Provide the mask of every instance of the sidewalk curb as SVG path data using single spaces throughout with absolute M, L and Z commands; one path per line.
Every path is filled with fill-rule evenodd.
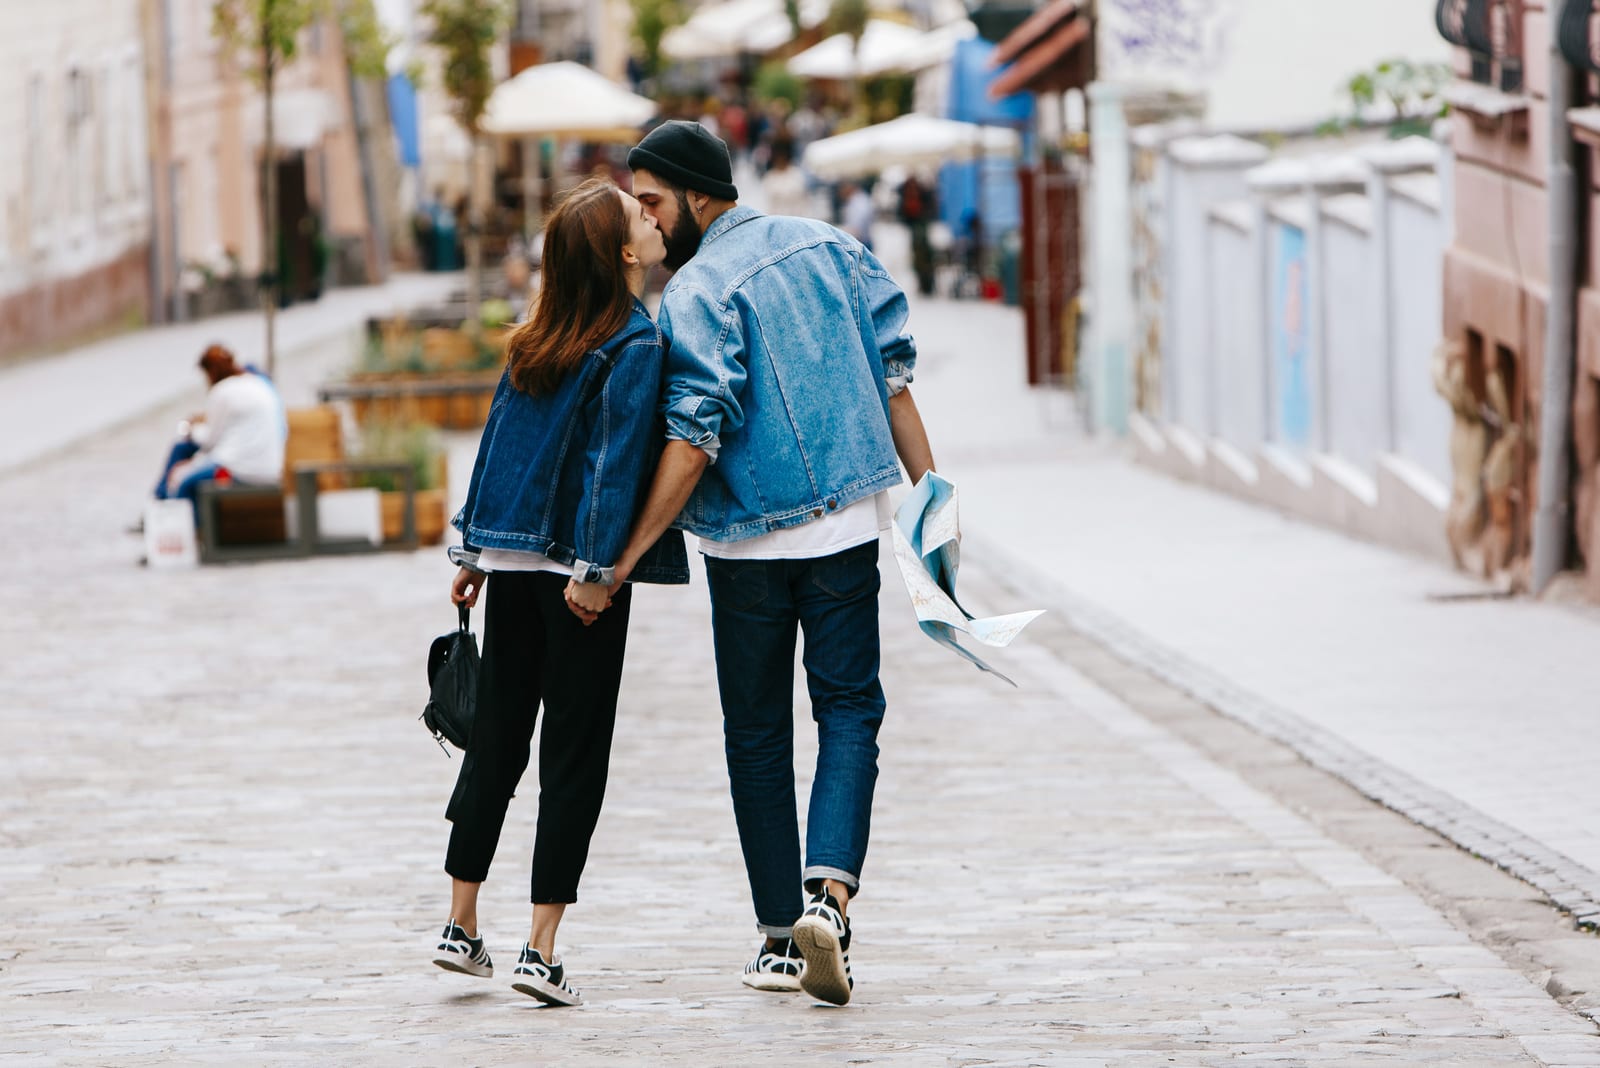
M 196 388 L 194 384 L 175 380 L 169 391 L 118 416 L 69 439 L 57 442 L 40 451 L 12 461 L 0 461 L 0 480 L 36 464 L 47 463 L 73 450 L 97 435 L 110 435 L 152 418 L 177 403 Z M 293 361 L 298 354 L 327 343 L 342 333 L 357 334 L 363 329 L 361 322 L 329 325 L 327 329 L 296 340 L 292 348 L 281 350 L 277 354 L 279 362 Z
M 1156 641 L 1106 609 L 1073 593 L 1066 585 L 1037 573 L 1026 561 L 983 536 L 964 531 L 964 541 L 977 555 L 997 563 L 996 575 L 1028 574 L 1030 587 L 1043 593 L 1049 606 L 1060 612 L 1070 626 L 1126 662 L 1147 672 L 1216 711 L 1294 750 L 1305 762 L 1344 781 L 1370 799 L 1443 836 L 1471 855 L 1488 861 L 1545 894 L 1554 906 L 1573 917 L 1576 927 L 1590 931 L 1600 930 L 1600 876 L 1543 844 L 1370 755 L 1286 709 L 1278 707 Z

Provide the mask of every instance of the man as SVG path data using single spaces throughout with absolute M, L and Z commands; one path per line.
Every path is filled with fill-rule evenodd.
M 934 217 L 931 188 L 923 184 L 916 173 L 910 173 L 899 189 L 899 213 L 901 221 L 909 228 L 911 239 L 913 268 L 918 280 L 918 290 L 924 296 L 931 296 L 934 291 L 934 275 L 933 254 L 928 226 Z
M 842 189 L 842 228 L 870 251 L 873 249 L 872 232 L 876 219 L 876 210 L 871 196 L 863 186 L 848 182 Z
M 199 366 L 210 384 L 203 416 L 180 428 L 185 434 L 173 447 L 154 495 L 160 500 L 180 498 L 196 502 L 200 484 L 217 479 L 222 472 L 239 483 L 278 484 L 282 478 L 287 430 L 284 408 L 270 380 L 239 365 L 230 351 L 220 345 L 210 345 L 200 357 Z
M 744 983 L 762 990 L 803 989 L 820 999 L 842 1005 L 851 998 L 849 901 L 857 890 L 867 846 L 884 698 L 879 681 L 878 536 L 888 523 L 887 488 L 902 481 L 897 456 L 914 482 L 934 466 L 926 434 L 908 387 L 915 359 L 904 294 L 864 246 L 819 220 L 769 216 L 738 204 L 727 147 L 698 124 L 678 121 L 656 128 L 630 153 L 635 195 L 666 236 L 667 266 L 679 269 L 663 294 L 659 323 L 668 346 L 664 393 L 668 441 L 650 493 L 616 569 L 618 582 L 670 524 L 697 534 L 706 559 L 731 793 L 763 946 L 745 970 Z M 819 742 L 802 871 L 793 770 L 792 676 L 797 631 L 804 635 L 804 661 Z

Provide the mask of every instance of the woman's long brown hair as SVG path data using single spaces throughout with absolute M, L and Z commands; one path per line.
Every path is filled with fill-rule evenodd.
M 567 373 L 578 365 L 584 356 L 622 328 L 631 313 L 633 302 L 621 253 L 631 233 L 618 187 L 608 179 L 592 178 L 575 188 L 561 203 L 546 223 L 541 285 L 528 320 L 514 331 L 507 343 L 510 380 L 517 389 L 534 395 L 553 392 Z

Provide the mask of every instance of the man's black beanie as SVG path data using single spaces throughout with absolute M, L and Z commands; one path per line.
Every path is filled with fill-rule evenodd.
M 643 169 L 686 189 L 730 201 L 738 200 L 738 191 L 732 180 L 731 159 L 726 145 L 697 122 L 671 119 L 651 131 L 629 153 L 627 161 L 629 169 Z

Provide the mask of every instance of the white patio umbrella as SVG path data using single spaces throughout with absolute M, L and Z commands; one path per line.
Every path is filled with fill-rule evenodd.
M 638 136 L 637 128 L 657 112 L 655 102 L 632 93 L 589 68 L 576 63 L 565 61 L 532 66 L 497 87 L 488 102 L 482 126 L 485 132 L 498 136 L 579 138 L 589 141 L 630 141 Z
M 787 65 L 790 72 L 801 77 L 817 79 L 847 79 L 859 76 L 870 76 L 904 68 L 899 66 L 921 46 L 926 35 L 913 27 L 882 19 L 870 19 L 857 48 L 848 34 L 836 34 L 790 58 Z
M 802 161 L 804 168 L 825 181 L 874 175 L 895 164 L 912 169 L 975 159 L 981 156 L 1013 156 L 1021 146 L 1017 131 L 1004 127 L 986 126 L 914 113 L 883 123 L 812 142 L 805 150 Z
M 657 112 L 655 102 L 632 93 L 589 68 L 576 63 L 563 61 L 532 66 L 497 87 L 488 101 L 482 127 L 490 135 L 522 139 L 526 233 L 531 242 L 537 225 L 534 207 L 541 202 L 539 169 L 534 146 L 540 138 L 633 142 L 639 137 L 639 127 Z
M 720 0 L 700 8 L 682 25 L 674 28 L 664 35 L 661 46 L 664 54 L 673 59 L 688 60 L 730 57 L 745 53 L 765 54 L 786 44 L 794 37 L 794 30 L 784 9 L 783 0 Z M 828 0 L 800 0 L 800 19 L 802 27 L 811 28 L 827 17 Z

